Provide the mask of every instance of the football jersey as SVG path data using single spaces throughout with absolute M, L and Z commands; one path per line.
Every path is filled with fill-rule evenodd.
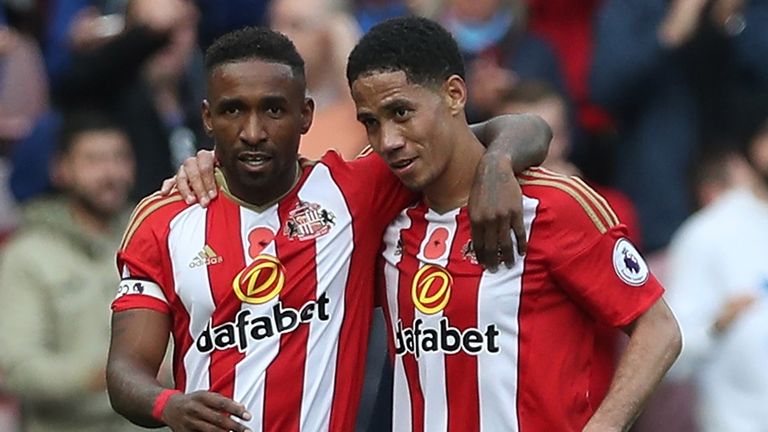
M 529 243 L 526 256 L 518 256 L 513 268 L 501 267 L 495 274 L 484 270 L 477 263 L 472 246 L 470 225 L 466 207 L 440 214 L 428 208 L 423 202 L 403 211 L 385 231 L 379 281 L 386 291 L 385 308 L 394 367 L 393 429 L 397 431 L 518 431 L 527 432 L 580 431 L 597 407 L 589 392 L 593 378 L 602 372 L 593 368 L 597 324 L 602 323 L 617 327 L 629 324 L 657 301 L 664 291 L 626 235 L 626 230 L 602 198 L 577 179 L 533 169 L 519 177 L 523 193 L 524 221 Z
M 209 389 L 245 405 L 254 418 L 245 424 L 253 431 L 340 431 L 353 430 L 361 391 L 367 341 L 372 315 L 375 262 L 385 227 L 415 196 L 401 185 L 378 156 L 371 155 L 346 163 L 333 151 L 316 163 L 303 162 L 297 184 L 274 204 L 259 208 L 240 201 L 229 193 L 220 171 L 217 175 L 222 193 L 207 208 L 186 204 L 178 194 L 149 196 L 136 207 L 118 255 L 118 266 L 123 278 L 112 310 L 147 308 L 170 314 L 175 345 L 174 370 L 176 389 L 186 392 Z

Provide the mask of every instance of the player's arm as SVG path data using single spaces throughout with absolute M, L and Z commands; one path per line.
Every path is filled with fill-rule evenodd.
M 548 124 L 539 116 L 532 114 L 509 114 L 495 117 L 483 122 L 470 125 L 471 129 L 476 136 L 487 148 L 486 155 L 490 158 L 502 158 L 508 161 L 510 166 L 515 173 L 520 173 L 533 166 L 541 165 L 547 155 L 552 137 L 552 131 Z
M 487 146 L 487 151 L 478 166 L 469 202 L 469 212 L 472 229 L 473 246 L 479 262 L 487 267 L 494 268 L 501 262 L 512 265 L 515 257 L 513 245 L 509 233 L 511 227 L 515 235 L 518 253 L 525 254 L 527 242 L 522 213 L 522 192 L 514 174 L 542 163 L 546 157 L 552 136 L 552 132 L 548 124 L 536 115 L 521 114 L 498 116 L 486 122 L 471 126 L 473 131 L 480 141 Z
M 630 337 L 629 344 L 620 359 L 607 395 L 585 427 L 584 432 L 594 432 L 627 431 L 640 412 L 644 404 L 679 354 L 682 346 L 682 337 L 675 318 L 662 297 L 643 314 L 623 329 Z
M 550 265 L 549 272 L 554 281 L 569 297 L 572 301 L 595 319 L 623 330 L 630 335 L 630 341 L 618 364 L 607 395 L 583 430 L 591 432 L 626 431 L 638 415 L 643 405 L 678 355 L 681 348 L 681 336 L 676 320 L 662 297 L 664 289 L 652 273 L 644 259 L 627 237 L 627 231 L 605 199 L 577 178 L 558 175 L 542 170 L 532 170 L 521 177 L 521 181 L 540 201 L 537 215 L 541 232 L 537 243 Z
M 157 372 L 165 354 L 171 327 L 170 315 L 149 309 L 130 309 L 113 313 L 111 340 L 107 369 L 107 382 L 110 399 L 114 410 L 137 425 L 154 428 L 166 425 L 176 432 L 199 431 L 225 432 L 230 431 L 242 432 L 247 430 L 244 426 L 231 419 L 229 414 L 248 421 L 250 416 L 242 405 L 218 394 L 202 391 L 187 394 L 164 388 L 156 378 Z

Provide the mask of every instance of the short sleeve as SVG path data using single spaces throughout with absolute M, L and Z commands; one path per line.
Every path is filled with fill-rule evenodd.
M 112 311 L 117 312 L 132 309 L 151 309 L 163 313 L 170 313 L 167 276 L 170 270 L 167 265 L 167 247 L 162 238 L 157 235 L 151 219 L 142 221 L 134 217 L 128 225 L 124 238 L 123 244 L 117 255 L 117 266 L 121 277 L 116 296 L 112 304 Z
M 646 262 L 629 238 L 626 226 L 620 223 L 614 212 L 603 198 L 578 179 L 565 178 L 548 178 L 548 192 L 542 199 L 550 241 L 547 251 L 550 273 L 555 282 L 578 304 L 600 321 L 616 327 L 629 324 L 647 310 L 662 296 L 664 289 L 650 271 Z
M 646 262 L 627 237 L 626 228 L 622 225 L 599 235 L 584 249 L 569 255 L 564 251 L 558 258 L 559 264 L 553 267 L 552 274 L 556 281 L 581 305 L 599 320 L 616 327 L 629 324 L 647 310 L 660 298 L 664 291 L 660 284 L 649 270 Z

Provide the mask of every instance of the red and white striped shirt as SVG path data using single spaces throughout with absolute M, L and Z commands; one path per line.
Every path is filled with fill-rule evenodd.
M 361 392 L 365 355 L 373 305 L 374 267 L 384 228 L 414 197 L 390 172 L 385 163 L 373 155 L 345 163 L 336 153 L 330 152 L 316 164 L 304 162 L 298 184 L 275 204 L 259 209 L 241 202 L 227 193 L 224 185 L 221 195 L 206 209 L 185 203 L 177 193 L 166 198 L 156 194 L 145 199 L 136 207 L 117 259 L 123 279 L 112 310 L 119 311 L 135 308 L 148 308 L 172 315 L 175 346 L 174 365 L 176 388 L 185 392 L 207 390 L 219 393 L 244 404 L 254 417 L 247 425 L 252 431 L 345 431 L 353 429 Z
M 513 268 L 491 273 L 477 265 L 470 241 L 470 225 L 465 207 L 439 215 L 422 203 L 403 211 L 386 230 L 380 282 L 386 291 L 385 307 L 394 365 L 393 430 L 398 431 L 504 431 L 543 432 L 580 430 L 600 403 L 589 395 L 592 380 L 603 372 L 593 369 L 597 321 L 620 327 L 630 323 L 657 301 L 664 291 L 626 236 L 626 231 L 602 198 L 577 179 L 533 169 L 520 176 L 524 197 L 524 220 L 530 246 L 524 258 L 519 256 Z

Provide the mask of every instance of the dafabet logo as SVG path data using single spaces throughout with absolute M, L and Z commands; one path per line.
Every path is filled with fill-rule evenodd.
M 283 266 L 277 258 L 269 255 L 262 255 L 257 256 L 252 263 L 237 274 L 232 283 L 233 288 L 235 293 L 240 300 L 247 303 L 256 304 L 262 304 L 267 302 L 279 294 L 285 283 L 285 270 Z
M 441 352 L 445 354 L 454 354 L 461 352 L 472 355 L 477 355 L 482 353 L 495 354 L 500 353 L 500 331 L 497 325 L 492 323 L 481 329 L 474 327 L 459 328 L 451 325 L 449 316 L 445 315 L 445 309 L 449 302 L 454 288 L 454 279 L 447 269 L 433 264 L 426 264 L 414 274 L 411 289 L 411 297 L 415 308 L 425 315 L 416 315 L 408 325 L 400 318 L 395 324 L 395 353 L 399 356 L 411 354 L 418 358 L 423 354 Z
M 443 310 L 450 300 L 453 283 L 453 278 L 444 268 L 436 265 L 426 264 L 415 274 L 412 284 L 412 300 L 416 308 L 426 314 L 432 315 Z
M 209 353 L 216 350 L 226 350 L 235 348 L 240 352 L 246 352 L 250 343 L 292 332 L 302 325 L 312 322 L 327 323 L 330 319 L 332 311 L 331 301 L 325 292 L 315 299 L 309 299 L 301 305 L 286 304 L 278 297 L 286 282 L 286 270 L 277 258 L 269 255 L 259 255 L 252 263 L 237 274 L 232 283 L 232 287 L 239 300 L 250 305 L 242 305 L 231 321 L 227 321 L 217 325 L 213 325 L 213 318 L 209 319 L 206 326 L 196 339 L 196 346 L 200 353 Z M 276 299 L 266 306 L 271 299 Z

